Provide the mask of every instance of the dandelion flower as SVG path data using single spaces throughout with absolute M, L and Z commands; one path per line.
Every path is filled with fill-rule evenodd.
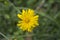
M 24 31 L 26 31 L 30 32 L 36 27 L 39 25 L 38 22 L 38 17 L 40 16 L 36 15 L 35 16 L 34 10 L 29 9 L 27 10 L 22 10 L 22 13 L 21 14 L 17 14 L 17 15 L 20 20 L 20 22 L 19 20 L 17 26 Z

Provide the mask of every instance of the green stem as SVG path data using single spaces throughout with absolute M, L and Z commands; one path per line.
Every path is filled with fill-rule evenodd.
M 8 40 L 9 40 L 4 34 L 0 32 L 0 36 L 1 35 Z
M 26 36 L 27 35 L 25 39 L 26 40 L 32 40 L 32 36 L 31 35 L 30 37 L 31 33 L 26 32 Z
M 18 13 L 21 13 L 17 7 L 15 7 L 15 5 L 11 2 L 8 0 L 7 0 L 10 4 L 10 5 L 14 7 L 17 12 L 18 10 Z

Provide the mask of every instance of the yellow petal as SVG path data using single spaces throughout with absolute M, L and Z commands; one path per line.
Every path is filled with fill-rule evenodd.
M 25 15 L 26 11 L 24 10 L 22 10 L 22 15 Z
M 17 13 L 18 18 L 22 19 L 22 15 L 18 14 Z
M 39 16 L 37 15 L 33 17 L 36 19 L 37 17 L 37 20 Z

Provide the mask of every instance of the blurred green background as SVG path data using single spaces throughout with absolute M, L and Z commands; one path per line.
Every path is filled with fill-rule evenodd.
M 0 0 L 0 40 L 25 40 L 26 34 L 26 32 L 24 32 L 17 27 L 17 25 L 16 25 L 18 20 L 19 20 L 16 15 L 21 12 L 22 9 L 31 9 L 35 10 L 35 13 L 39 15 L 39 26 L 34 29 L 31 35 L 32 40 L 60 40 L 60 0 Z

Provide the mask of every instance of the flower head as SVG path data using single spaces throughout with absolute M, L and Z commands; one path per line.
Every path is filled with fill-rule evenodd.
M 31 32 L 35 27 L 39 25 L 38 22 L 38 17 L 40 16 L 36 15 L 35 16 L 34 10 L 29 9 L 27 10 L 22 10 L 22 13 L 21 14 L 17 14 L 18 18 L 22 20 L 18 21 L 18 22 L 17 26 L 21 28 L 19 29 L 23 29 L 21 30 Z

